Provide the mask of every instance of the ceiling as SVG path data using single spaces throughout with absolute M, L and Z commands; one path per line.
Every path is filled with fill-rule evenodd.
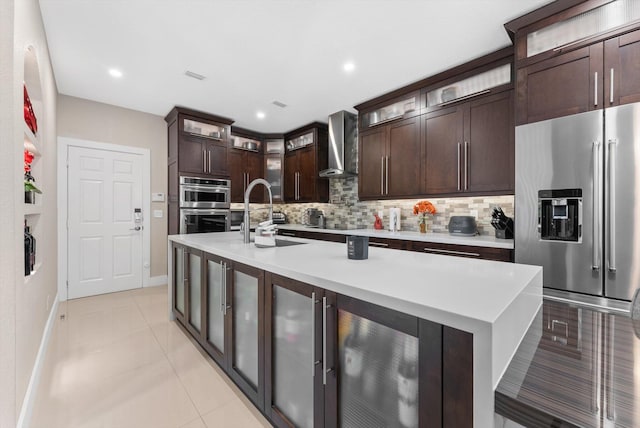
M 548 3 L 548 0 L 92 0 L 40 0 L 42 13 L 59 93 L 165 116 L 175 104 L 235 119 L 235 125 L 263 132 L 285 132 L 316 120 L 325 121 L 328 114 L 344 109 L 353 111 L 354 105 L 511 44 L 503 23 Z M 184 75 L 187 70 L 206 76 L 202 81 Z M 350 74 L 344 71 L 343 64 L 351 60 L 356 67 Z M 112 68 L 120 69 L 124 76 L 115 79 L 107 71 Z M 284 109 L 273 104 L 273 100 L 287 104 Z M 257 111 L 264 112 L 264 119 L 256 118 Z

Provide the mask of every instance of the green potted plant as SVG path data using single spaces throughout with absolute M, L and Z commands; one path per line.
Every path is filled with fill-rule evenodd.
M 35 180 L 31 174 L 31 164 L 33 160 L 34 155 L 27 150 L 24 150 L 24 183 L 25 199 L 25 203 L 35 204 L 35 193 L 41 194 L 42 193 L 34 184 Z

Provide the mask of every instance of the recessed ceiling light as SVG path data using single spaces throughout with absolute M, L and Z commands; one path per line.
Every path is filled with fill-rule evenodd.
M 343 66 L 344 71 L 348 73 L 352 72 L 355 68 L 355 64 L 352 62 L 346 62 Z
M 264 119 L 266 116 L 264 112 L 260 111 L 259 110 L 256 114 L 256 117 L 259 119 Z
M 109 69 L 109 73 L 112 77 L 117 78 L 121 78 L 123 75 L 122 71 L 119 70 L 114 68 L 110 68 L 112 69 Z

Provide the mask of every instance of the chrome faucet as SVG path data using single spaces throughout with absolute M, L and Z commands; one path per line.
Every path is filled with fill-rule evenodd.
M 269 196 L 269 219 L 272 223 L 273 217 L 272 219 L 273 208 L 271 187 L 270 183 L 263 179 L 259 178 L 254 180 L 248 185 L 244 195 L 244 212 L 243 225 L 244 229 L 243 230 L 243 243 L 250 243 L 250 217 L 249 200 L 250 194 L 254 187 L 258 184 L 263 184 L 267 188 Z

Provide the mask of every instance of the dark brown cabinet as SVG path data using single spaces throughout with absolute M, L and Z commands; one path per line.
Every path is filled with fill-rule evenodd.
M 498 248 L 448 244 L 426 242 L 412 241 L 406 247 L 407 250 L 435 254 L 489 260 L 509 262 L 513 262 L 513 250 Z
M 179 233 L 179 184 L 180 176 L 227 178 L 229 174 L 228 161 L 227 157 L 231 120 L 180 107 L 174 107 L 166 117 L 168 137 L 168 231 L 170 235 Z
M 422 137 L 425 149 L 424 193 L 429 195 L 482 194 L 513 193 L 514 185 L 514 128 L 512 91 L 505 91 L 497 94 L 480 97 L 462 104 L 423 115 L 422 120 Z
M 602 108 L 603 104 L 602 88 L 603 84 L 602 75 L 603 44 L 599 43 L 594 46 L 590 46 L 556 56 L 517 70 L 517 90 L 516 121 L 518 125 Z
M 172 288 L 174 314 L 186 330 L 223 369 L 254 404 L 277 427 L 301 426 L 318 428 L 344 426 L 367 427 L 376 426 L 471 427 L 473 420 L 473 335 L 468 333 L 327 290 L 204 252 L 173 243 Z M 202 324 L 193 323 L 197 317 Z
M 361 132 L 360 137 L 359 153 L 360 159 L 359 195 L 360 199 L 379 199 L 410 196 L 420 194 L 422 170 L 422 146 L 420 140 L 420 121 L 416 116 L 407 119 L 399 120 L 377 126 Z
M 640 60 L 640 30 L 638 30 L 554 56 L 522 67 L 517 70 L 517 91 L 516 118 L 517 124 L 529 123 L 624 104 L 640 101 L 640 84 L 637 78 L 637 71 Z
M 626 104 L 640 101 L 640 79 L 638 79 L 638 71 L 640 67 L 640 30 L 638 30 L 621 36 L 606 40 L 604 44 L 604 102 L 605 107 Z
M 244 202 L 244 193 L 250 182 L 258 178 L 264 178 L 263 170 L 264 162 L 262 154 L 239 149 L 230 148 L 228 155 L 228 160 L 229 174 L 231 181 L 231 202 L 235 202 L 239 203 Z M 264 202 L 264 195 L 263 188 L 258 188 L 250 194 L 250 202 L 259 203 Z
M 425 159 L 424 188 L 425 194 L 451 194 L 462 191 L 461 165 L 462 161 L 462 147 L 464 135 L 464 112 L 462 107 L 452 107 L 422 116 L 422 132 L 425 149 Z
M 285 146 L 283 182 L 284 186 L 284 202 L 327 202 L 329 198 L 329 185 L 328 180 L 319 178 L 319 171 L 328 168 L 328 138 L 326 124 L 315 123 L 285 135 Z
M 178 171 L 180 175 L 190 174 L 194 176 L 210 177 L 228 177 L 227 158 L 227 151 L 231 120 L 176 106 L 164 119 L 168 124 L 168 160 L 170 164 L 174 161 L 178 162 Z
M 374 237 L 369 237 L 369 246 L 374 247 L 405 250 L 429 253 L 498 261 L 513 262 L 513 250 L 500 248 L 436 243 Z M 346 235 L 342 234 L 310 231 L 286 230 L 279 230 L 278 234 L 284 236 L 294 237 L 344 243 L 346 242 Z

